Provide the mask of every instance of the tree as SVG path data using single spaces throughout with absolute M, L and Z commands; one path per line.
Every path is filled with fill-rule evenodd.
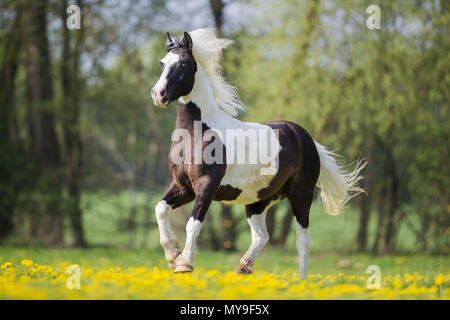
M 19 64 L 19 55 L 16 53 L 20 52 L 22 39 L 22 5 L 17 5 L 15 9 L 15 16 L 11 30 L 5 37 L 3 52 L 0 68 L 0 138 L 1 142 L 0 147 L 0 187 L 0 240 L 6 238 L 13 228 L 13 212 L 18 200 L 19 193 L 24 188 L 25 182 L 24 174 L 26 171 L 24 167 L 23 156 L 22 150 L 18 148 L 13 135 L 13 126 L 12 128 L 15 99 L 16 85 L 16 77 Z
M 69 217 L 74 239 L 73 246 L 78 247 L 85 247 L 86 243 L 84 233 L 81 204 L 82 152 L 81 130 L 80 117 L 80 100 L 83 84 L 80 77 L 79 62 L 83 44 L 83 24 L 79 30 L 71 30 L 65 26 L 67 15 L 68 0 L 61 2 L 61 18 L 63 25 L 63 45 L 62 56 L 60 64 L 61 74 L 62 96 L 62 121 L 66 156 L 65 159 L 65 173 L 68 190 L 68 199 L 66 209 Z M 83 0 L 78 0 L 77 4 L 83 13 Z M 81 17 L 81 23 L 83 23 L 83 17 Z
M 37 0 L 23 7 L 23 19 L 24 43 L 26 51 L 26 95 L 28 107 L 28 115 L 29 135 L 31 142 L 31 150 L 30 154 L 39 169 L 37 180 L 37 187 L 34 191 L 34 198 L 37 203 L 31 216 L 30 227 L 31 236 L 40 239 L 46 244 L 55 246 L 63 244 L 63 217 L 60 212 L 61 186 L 61 163 L 60 148 L 55 129 L 55 108 L 53 99 L 54 95 L 51 69 L 49 45 L 47 34 L 47 20 L 48 0 Z

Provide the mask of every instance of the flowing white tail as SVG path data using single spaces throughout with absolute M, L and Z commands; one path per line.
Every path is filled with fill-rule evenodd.
M 358 174 L 365 167 L 366 163 L 365 161 L 361 160 L 357 162 L 356 167 L 352 172 L 346 172 L 345 167 L 338 164 L 334 158 L 335 154 L 326 149 L 327 148 L 316 142 L 315 143 L 320 158 L 321 170 L 317 185 L 321 190 L 321 196 L 326 212 L 331 215 L 337 215 L 342 213 L 345 204 L 352 198 L 360 193 L 365 192 L 363 189 L 357 186 L 357 182 L 363 177 Z

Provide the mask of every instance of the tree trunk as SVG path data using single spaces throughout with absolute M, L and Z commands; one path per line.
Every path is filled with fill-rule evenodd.
M 197 242 L 198 247 L 200 248 L 211 249 L 215 251 L 221 250 L 223 246 L 222 245 L 220 236 L 222 236 L 216 230 L 213 225 L 213 216 L 208 214 L 208 218 L 204 221 L 204 231 L 200 233 Z M 185 208 L 184 206 L 181 208 Z
M 280 233 L 278 238 L 275 243 L 278 247 L 284 248 L 286 244 L 287 238 L 289 234 L 291 224 L 293 219 L 293 214 L 292 209 L 289 205 L 288 211 L 287 209 L 286 212 L 282 222 Z
M 136 217 L 137 213 L 136 202 L 136 187 L 137 173 L 134 171 L 131 178 L 131 184 L 128 191 L 129 208 L 128 227 L 127 225 L 128 235 L 128 244 L 127 246 L 130 251 L 134 248 L 136 235 Z
M 53 100 L 53 91 L 49 47 L 47 35 L 47 0 L 37 0 L 24 5 L 24 22 L 23 26 L 26 51 L 26 94 L 28 109 L 29 135 L 31 139 L 31 153 L 40 169 L 38 180 L 39 185 L 36 191 L 37 201 L 41 203 L 40 210 L 36 210 L 32 213 L 34 217 L 31 222 L 32 226 L 36 231 L 35 235 L 47 245 L 57 246 L 62 245 L 63 218 L 59 210 L 61 196 L 60 157 L 60 150 L 55 128 L 55 118 Z
M 151 203 L 151 199 L 150 194 L 149 192 L 146 192 L 146 199 L 145 203 L 146 203 L 144 210 L 142 226 L 142 230 L 141 247 L 143 249 L 147 249 L 148 245 L 148 238 L 150 234 L 151 226 L 151 213 L 153 210 L 149 204 Z
M 383 198 L 383 194 L 381 190 L 376 193 L 375 200 L 375 204 L 377 215 L 377 229 L 376 233 L 375 238 L 372 245 L 371 252 L 373 255 L 378 254 L 379 250 L 379 244 L 382 238 L 384 225 L 384 209 Z
M 235 223 L 233 218 L 231 206 L 227 206 L 222 204 L 222 246 L 223 250 L 227 252 L 231 252 L 236 250 L 235 243 L 236 236 Z
M 418 240 L 420 247 L 421 252 L 425 253 L 428 249 L 428 239 L 427 235 L 430 228 L 431 216 L 425 212 L 424 212 L 422 216 L 420 230 L 419 235 L 417 240 Z
M 128 196 L 129 194 L 129 212 L 127 228 L 128 232 L 128 249 L 133 249 L 135 245 L 136 233 L 136 221 L 137 211 L 136 194 L 138 174 L 137 165 L 137 153 L 136 149 L 137 135 L 137 115 L 133 114 L 129 119 L 128 130 L 128 144 L 127 146 L 129 154 L 134 155 L 128 167 L 127 178 L 129 185 Z
M 396 230 L 395 217 L 397 209 L 397 200 L 398 182 L 397 171 L 394 157 L 393 156 L 391 148 L 387 146 L 386 151 L 386 167 L 387 177 L 386 177 L 389 182 L 388 189 L 388 204 L 387 219 L 386 228 L 384 234 L 382 254 L 389 254 L 393 252 L 394 247 Z
M 367 196 L 360 197 L 360 215 L 358 231 L 357 238 L 357 252 L 366 252 L 367 247 L 368 224 L 369 220 L 371 207 L 371 192 L 370 188 L 371 180 L 371 173 L 370 162 L 366 170 L 366 177 L 363 179 L 362 184 L 363 189 L 367 191 Z M 366 154 L 368 155 L 370 151 L 366 150 Z
M 210 3 L 210 7 L 212 12 L 216 28 L 216 33 L 217 31 L 218 36 L 221 36 L 223 23 L 223 10 L 225 5 L 223 1 L 224 0 L 210 0 L 209 3 Z
M 448 248 L 448 237 L 444 237 L 444 233 L 446 232 L 445 227 L 443 229 L 443 226 L 447 226 L 448 229 L 448 220 L 446 225 L 445 220 L 440 218 L 439 214 L 436 214 L 431 217 L 431 219 L 430 236 L 433 241 L 433 247 L 432 252 L 436 254 L 442 252 L 441 249 L 441 243 L 443 239 L 445 248 Z
M 81 85 L 79 67 L 79 62 L 83 40 L 83 27 L 79 30 L 69 30 L 65 25 L 67 14 L 68 1 L 64 0 L 61 6 L 61 18 L 63 25 L 63 47 L 61 63 L 62 100 L 63 112 L 63 128 L 66 156 L 66 177 L 68 188 L 68 204 L 67 208 L 73 235 L 73 247 L 86 247 L 82 217 L 81 200 L 81 196 L 82 156 L 82 147 L 80 129 L 80 103 L 79 98 L 81 91 Z M 77 4 L 82 10 L 82 0 L 78 0 Z M 70 37 L 74 34 L 76 36 L 74 40 Z
M 17 191 L 17 171 L 22 170 L 17 164 L 17 159 L 15 159 L 15 144 L 12 140 L 12 133 L 13 128 L 11 127 L 14 103 L 15 91 L 15 82 L 17 71 L 19 54 L 21 46 L 22 12 L 21 5 L 17 4 L 16 11 L 16 15 L 10 32 L 5 37 L 2 62 L 0 68 L 0 118 L 0 154 L 2 155 L 0 159 L 0 187 L 2 191 L 0 194 L 0 240 L 5 238 L 13 229 L 13 211 L 18 196 Z
M 369 217 L 370 209 L 370 200 L 365 197 L 363 197 L 360 201 L 360 215 L 358 231 L 357 240 L 357 251 L 360 252 L 365 252 L 365 251 L 367 247 L 367 234 Z
M 298 37 L 294 42 L 294 51 L 291 60 L 292 66 L 297 66 L 289 72 L 289 76 L 284 77 L 283 92 L 281 92 L 282 101 L 279 104 L 276 115 L 276 120 L 279 120 L 285 117 L 284 112 L 283 105 L 290 105 L 295 97 L 294 93 L 299 89 L 295 87 L 296 79 L 297 79 L 302 77 L 303 67 L 304 66 L 308 56 L 308 48 L 314 41 L 316 37 L 315 30 L 319 24 L 320 10 L 320 0 L 307 0 L 307 8 L 305 14 L 305 24 L 302 31 L 301 37 Z
M 3 57 L 0 69 L 0 134 L 1 142 L 9 141 L 10 135 L 10 127 L 15 87 L 15 81 L 18 65 L 18 61 L 21 44 L 21 33 L 22 17 L 21 8 L 18 4 L 16 11 L 16 16 L 14 20 L 13 26 L 9 34 L 5 36 L 5 42 L 3 50 Z

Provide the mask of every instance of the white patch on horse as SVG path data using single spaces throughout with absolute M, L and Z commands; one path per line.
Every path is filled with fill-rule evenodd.
M 310 237 L 308 228 L 304 228 L 296 221 L 295 225 L 297 236 L 296 244 L 298 253 L 299 254 L 300 276 L 302 278 L 307 278 L 307 267 L 308 259 L 310 252 Z
M 166 56 L 160 62 L 164 64 L 164 68 L 159 79 L 153 88 L 155 92 L 156 96 L 154 100 L 156 97 L 155 104 L 160 105 L 162 97 L 160 95 L 161 90 L 166 88 L 167 82 L 167 76 L 171 66 L 176 63 L 177 63 L 179 59 L 179 55 L 171 52 L 170 52 L 166 54 Z
M 170 227 L 168 219 L 169 205 L 163 200 L 159 201 L 155 207 L 155 213 L 158 226 L 160 234 L 160 245 L 164 248 L 166 260 L 168 261 L 170 267 L 174 267 L 174 262 L 175 258 L 179 255 L 181 251 L 177 240 Z
M 269 240 L 269 236 L 267 231 L 266 222 L 265 218 L 267 213 L 267 208 L 260 214 L 255 214 L 248 218 L 247 220 L 251 228 L 251 233 L 252 241 L 250 247 L 241 259 L 240 262 L 243 265 L 251 267 L 259 254 Z

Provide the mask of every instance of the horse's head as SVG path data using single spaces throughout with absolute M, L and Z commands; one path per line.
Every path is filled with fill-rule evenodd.
M 195 77 L 195 73 L 197 70 L 197 65 L 194 57 L 192 53 L 192 45 L 193 47 L 191 36 L 185 31 L 183 37 L 180 39 L 172 39 L 168 32 L 166 35 L 166 47 L 167 53 L 165 57 L 160 61 L 162 70 L 161 76 L 155 85 L 151 90 L 151 95 L 155 105 L 165 107 L 171 102 L 179 98 L 179 97 L 188 95 L 191 91 L 194 85 Z

